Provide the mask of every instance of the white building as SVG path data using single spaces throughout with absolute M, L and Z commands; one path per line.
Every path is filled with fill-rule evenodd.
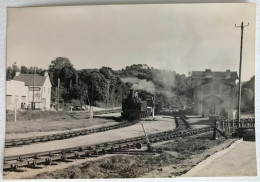
M 9 80 L 11 81 L 6 81 L 6 109 L 10 110 L 15 108 L 14 107 L 16 106 L 16 108 L 21 108 L 22 104 L 23 103 L 24 103 L 26 107 L 28 103 L 28 88 L 29 87 L 25 86 L 25 82 L 13 80 Z
M 44 76 L 41 76 L 37 74 L 20 74 L 18 71 L 13 79 L 11 84 L 15 84 L 17 82 L 13 82 L 16 81 L 23 82 L 26 88 L 27 88 L 26 107 L 31 107 L 33 101 L 34 103 L 35 101 L 35 108 L 38 109 L 48 109 L 50 108 L 51 96 L 51 83 L 47 72 L 45 72 Z M 10 97 L 19 95 L 20 91 L 21 90 L 17 89 L 12 92 L 10 89 L 14 87 L 15 86 L 11 86 L 9 90 L 9 87 L 8 86 L 6 92 L 6 96 L 8 92 L 13 94 L 9 94 L 9 100 L 11 100 Z M 21 105 L 17 108 L 21 108 Z

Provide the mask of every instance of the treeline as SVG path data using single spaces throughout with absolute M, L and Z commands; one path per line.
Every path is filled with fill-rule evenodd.
M 52 61 L 47 70 L 46 69 L 36 68 L 36 73 L 40 75 L 44 75 L 44 72 L 48 72 L 52 85 L 52 89 L 51 96 L 52 102 L 56 102 L 57 95 L 58 77 L 60 80 L 60 97 L 63 102 L 78 105 L 83 104 L 92 105 L 100 107 L 110 107 L 121 106 L 122 98 L 125 98 L 128 93 L 130 88 L 138 89 L 140 97 L 145 100 L 149 99 L 153 95 L 155 95 L 156 107 L 158 109 L 164 108 L 185 107 L 191 107 L 192 104 L 193 90 L 191 86 L 191 77 L 183 74 L 179 74 L 174 71 L 156 69 L 143 64 L 135 64 L 127 67 L 121 70 L 114 70 L 109 67 L 103 67 L 99 69 L 86 69 L 76 70 L 68 58 L 58 57 Z M 254 110 L 254 91 L 255 77 L 253 77 L 248 81 L 242 84 L 242 99 L 241 110 L 245 112 Z M 18 67 L 15 62 L 14 64 L 6 69 L 6 79 L 8 80 L 13 78 L 18 71 L 24 74 L 34 74 L 34 68 L 32 67 L 28 68 L 25 66 Z
M 244 83 L 243 82 L 241 93 L 241 111 L 246 112 L 250 112 L 254 111 L 255 105 L 255 76 L 253 76 L 250 80 Z
M 166 107 L 179 107 L 185 105 L 189 105 L 191 96 L 191 81 L 189 76 L 177 74 L 173 71 L 155 69 L 155 68 L 140 64 L 136 64 L 129 66 L 121 70 L 114 70 L 109 67 L 103 67 L 99 69 L 86 69 L 76 70 L 68 58 L 59 57 L 52 61 L 47 70 L 46 69 L 36 68 L 36 73 L 43 76 L 45 71 L 47 71 L 49 75 L 52 85 L 52 93 L 51 98 L 53 103 L 57 97 L 57 92 L 56 91 L 58 84 L 58 77 L 60 80 L 60 98 L 66 103 L 72 103 L 76 105 L 81 104 L 92 104 L 99 107 L 110 107 L 121 106 L 122 98 L 125 98 L 128 93 L 130 88 L 134 86 L 141 86 L 146 88 L 139 88 L 139 94 L 142 99 L 148 99 L 152 95 L 156 95 L 156 103 L 159 108 Z M 23 74 L 34 74 L 34 68 L 32 67 L 28 68 L 24 66 L 18 67 L 15 62 L 13 65 L 8 67 L 6 71 L 6 79 L 12 79 L 15 75 L 15 73 L 19 71 Z M 123 78 L 135 78 L 135 81 L 123 81 Z M 153 87 L 149 91 L 148 86 Z M 144 82 L 149 84 L 145 85 Z M 141 81 L 139 85 L 138 82 Z

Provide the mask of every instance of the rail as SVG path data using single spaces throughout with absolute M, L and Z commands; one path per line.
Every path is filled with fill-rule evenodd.
M 8 148 L 19 146 L 26 145 L 34 143 L 45 142 L 56 140 L 59 140 L 71 138 L 79 136 L 87 135 L 99 132 L 101 132 L 116 129 L 130 126 L 135 124 L 138 122 L 123 122 L 125 123 L 121 123 L 113 125 L 101 127 L 90 129 L 85 129 L 74 131 L 57 133 L 55 134 L 46 135 L 34 137 L 21 138 L 11 139 L 5 141 L 5 147 Z
M 4 171 L 20 171 L 20 167 L 24 167 L 35 168 L 40 164 L 49 165 L 53 164 L 53 162 L 65 161 L 65 162 L 70 160 L 82 158 L 95 157 L 109 153 L 112 154 L 117 154 L 122 152 L 127 153 L 131 153 L 130 149 L 135 149 L 137 143 L 146 144 L 146 139 L 144 135 L 139 137 L 134 137 L 110 142 L 106 142 L 92 145 L 85 146 L 81 146 L 56 150 L 46 151 L 37 153 L 33 153 L 6 157 L 4 159 L 4 165 L 3 167 Z M 178 129 L 174 129 L 166 131 L 148 135 L 150 143 L 153 143 L 171 140 L 179 137 L 183 137 L 190 136 L 210 131 L 214 129 L 211 127 L 195 129 L 187 128 L 187 126 L 182 119 L 178 119 L 178 125 L 183 127 L 178 127 Z

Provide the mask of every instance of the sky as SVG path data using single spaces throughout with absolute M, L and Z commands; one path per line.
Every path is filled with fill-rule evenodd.
M 224 71 L 228 70 L 238 71 L 239 65 L 241 28 L 235 28 L 235 24 L 240 25 L 242 21 L 250 26 L 244 27 L 242 75 L 242 81 L 249 80 L 255 73 L 255 4 L 251 3 L 223 4 L 211 4 L 191 4 L 117 5 L 64 6 L 44 7 L 8 8 L 7 39 L 7 67 L 15 61 L 19 67 L 23 65 L 29 67 L 34 66 L 47 69 L 51 62 L 57 57 L 67 57 L 77 69 L 101 68 L 103 66 L 108 66 L 116 70 L 124 68 L 133 64 L 146 64 L 151 67 L 176 71 L 177 73 L 186 74 L 193 71 L 201 71 L 208 69 L 215 71 Z

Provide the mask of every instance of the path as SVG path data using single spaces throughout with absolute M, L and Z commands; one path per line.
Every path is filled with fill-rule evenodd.
M 180 177 L 215 177 L 220 176 L 224 177 L 243 176 L 257 176 L 256 153 L 256 143 L 254 142 L 245 141 L 239 140 L 233 144 L 228 148 L 216 153 L 200 163 L 185 174 Z

